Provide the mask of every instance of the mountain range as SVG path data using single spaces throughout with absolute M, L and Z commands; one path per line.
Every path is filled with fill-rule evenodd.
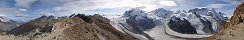
M 0 38 L 4 39 L 5 40 L 166 40 L 164 39 L 171 40 L 194 40 L 203 39 L 209 37 L 213 39 L 219 39 L 213 37 L 219 37 L 213 34 L 221 35 L 222 31 L 224 30 L 228 30 L 229 26 L 233 25 L 238 24 L 243 21 L 240 16 L 242 16 L 241 11 L 239 14 L 238 10 L 242 10 L 242 8 L 238 8 L 235 13 L 233 17 L 229 20 L 225 13 L 219 12 L 212 8 L 196 8 L 188 10 L 189 11 L 181 10 L 175 11 L 167 10 L 163 8 L 159 8 L 149 12 L 147 12 L 137 8 L 134 8 L 127 11 L 122 15 L 116 15 L 111 17 L 109 16 L 102 16 L 98 14 L 93 15 L 77 14 L 73 14 L 69 16 L 66 16 L 58 17 L 50 15 L 51 16 L 46 16 L 44 15 L 35 19 L 29 21 L 25 23 L 21 23 L 2 17 L 0 17 L 0 23 L 1 27 L 0 32 L 2 36 L 0 36 Z
M 161 40 L 164 38 L 168 38 L 164 36 L 175 36 L 185 38 L 199 38 L 208 37 L 217 32 L 224 27 L 224 26 L 227 22 L 228 18 L 225 14 L 220 12 L 216 12 L 214 9 L 208 8 L 198 8 L 192 9 L 188 11 L 176 11 L 176 12 L 163 9 L 164 8 L 160 8 L 150 12 L 146 12 L 139 9 L 132 9 L 128 11 L 125 12 L 122 17 L 111 19 L 109 19 L 113 21 L 112 22 L 111 24 L 118 29 L 124 32 L 129 32 L 127 31 L 133 32 L 133 33 L 142 35 L 149 39 Z M 197 37 L 191 37 L 186 35 L 190 35 L 195 36 Z M 158 32 L 155 31 L 162 31 L 162 33 Z M 159 35 L 163 36 L 164 37 L 156 36 Z M 167 30 L 167 28 L 168 27 L 171 29 Z M 156 28 L 161 28 L 157 30 L 156 29 Z M 166 34 L 163 32 L 164 30 L 166 33 Z M 152 33 L 147 33 L 149 32 L 154 32 Z M 165 35 L 168 34 L 170 35 Z M 173 30 L 173 34 L 172 32 Z M 174 39 L 173 37 L 172 39 Z M 151 37 L 148 37 L 149 36 Z

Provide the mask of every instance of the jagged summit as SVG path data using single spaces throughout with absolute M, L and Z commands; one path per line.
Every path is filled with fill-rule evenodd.
M 196 14 L 202 16 L 200 17 L 210 16 L 217 20 L 223 20 L 227 21 L 228 19 L 228 18 L 225 14 L 220 12 L 216 12 L 215 9 L 211 8 L 194 8 L 196 9 L 191 9 L 187 12 L 193 12 L 198 13 Z
M 123 14 L 123 18 L 124 17 L 137 16 L 145 16 L 146 14 L 146 12 L 142 10 L 138 9 L 132 9 L 128 11 L 127 11 Z
M 227 22 L 228 18 L 226 17 L 224 13 L 219 12 L 219 13 L 214 10 L 215 9 L 209 8 L 194 8 L 196 9 L 191 9 L 187 12 L 179 11 L 175 12 L 172 16 L 174 16 L 178 17 L 182 19 L 184 18 L 189 21 L 190 21 L 191 25 L 197 29 L 199 34 L 204 34 L 208 33 L 212 34 L 219 31 L 219 30 L 223 28 L 223 25 Z
M 167 18 L 171 17 L 171 16 L 173 13 L 173 11 L 166 10 L 163 8 L 158 8 L 160 9 L 153 10 L 152 13 L 160 17 Z

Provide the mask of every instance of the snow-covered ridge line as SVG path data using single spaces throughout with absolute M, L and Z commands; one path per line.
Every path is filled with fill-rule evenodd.
M 0 17 L 0 21 L 4 22 L 8 22 L 10 19 L 4 17 Z

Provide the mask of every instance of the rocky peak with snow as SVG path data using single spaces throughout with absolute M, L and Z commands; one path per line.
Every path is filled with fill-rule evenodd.
M 0 17 L 0 19 L 2 22 L 6 22 L 10 20 L 10 19 L 4 17 Z
M 228 18 L 225 14 L 220 12 L 216 12 L 215 9 L 211 8 L 194 8 L 196 9 L 191 9 L 187 12 L 191 12 L 191 13 L 195 12 L 197 14 L 195 15 L 200 15 L 200 17 L 206 17 L 210 16 L 216 20 L 222 20 L 227 21 L 228 19 Z
M 156 26 L 165 27 L 169 26 L 169 28 L 181 34 L 197 34 L 206 35 L 213 34 L 223 28 L 223 26 L 226 22 L 227 18 L 224 13 L 218 12 L 217 13 L 214 9 L 208 8 L 199 8 L 191 9 L 187 11 L 183 10 L 173 11 L 163 9 L 165 8 L 160 8 L 155 10 L 154 10 L 150 12 L 146 12 L 139 9 L 132 9 L 125 12 L 122 17 L 118 17 L 116 20 L 112 20 L 113 26 L 116 26 L 116 28 L 122 28 L 119 30 L 122 30 L 124 32 L 128 32 L 128 31 L 145 36 L 145 37 L 150 39 L 153 37 L 149 37 L 154 34 L 145 33 L 145 31 L 150 31 L 155 29 L 152 28 L 158 27 Z M 162 31 L 166 29 L 163 29 L 159 31 Z M 160 33 L 158 34 L 162 34 L 164 33 Z
M 152 13 L 160 17 L 166 18 L 170 18 L 173 13 L 173 11 L 165 10 L 164 8 L 160 8 L 158 9 L 157 9 L 151 12 Z
M 182 18 L 184 19 L 173 16 L 172 18 L 171 16 L 170 22 L 168 24 L 169 28 L 177 32 L 184 34 L 197 34 L 196 27 L 195 29 L 192 25 L 191 27 L 191 23 L 184 18 Z
M 185 19 L 189 21 L 190 21 L 191 25 L 197 29 L 195 30 L 199 30 L 197 32 L 200 34 L 212 34 L 218 31 L 223 28 L 223 25 L 227 22 L 228 18 L 226 17 L 224 13 L 218 12 L 217 13 L 214 9 L 210 8 L 194 8 L 196 9 L 191 9 L 187 12 L 181 11 L 177 11 L 171 16 L 179 17 L 177 18 Z
M 1 24 L 0 28 L 0 32 L 4 32 L 12 30 L 14 28 L 15 28 L 21 24 L 22 23 L 17 23 L 17 22 L 11 19 L 4 17 L 0 17 L 0 26 Z
M 137 16 L 143 16 L 147 15 L 145 11 L 138 9 L 132 9 L 128 11 L 127 11 L 123 14 L 123 18 L 124 17 Z

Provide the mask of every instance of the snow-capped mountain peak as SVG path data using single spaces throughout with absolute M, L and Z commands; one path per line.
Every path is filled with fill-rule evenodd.
M 165 10 L 164 8 L 160 8 L 158 9 L 157 9 L 151 12 L 152 13 L 160 17 L 166 18 L 170 18 L 173 12 L 174 11 Z
M 207 17 L 211 16 L 212 17 L 216 20 L 223 20 L 227 21 L 228 17 L 223 13 L 219 12 L 219 13 L 214 10 L 216 9 L 210 8 L 194 8 L 196 9 L 192 9 L 187 12 L 192 13 L 196 13 L 196 15 L 200 15 L 200 17 Z
M 146 12 L 139 9 L 132 9 L 128 11 L 127 11 L 123 14 L 123 18 L 124 17 L 137 16 L 145 16 L 146 14 Z
M 0 17 L 0 20 L 3 22 L 8 22 L 10 19 L 4 17 Z

